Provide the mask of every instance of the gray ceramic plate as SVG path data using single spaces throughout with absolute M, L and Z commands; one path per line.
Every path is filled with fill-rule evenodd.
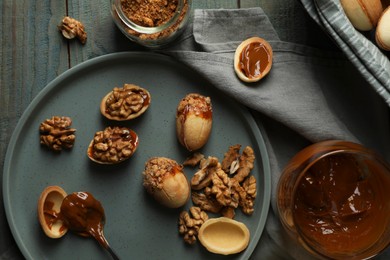
M 118 53 L 95 58 L 73 68 L 61 75 L 47 86 L 33 101 L 23 115 L 14 132 L 7 151 L 3 179 L 4 202 L 7 216 L 13 235 L 25 257 L 29 259 L 109 259 L 109 255 L 93 240 L 80 237 L 70 232 L 61 239 L 54 240 L 45 236 L 38 222 L 36 208 L 38 198 L 43 189 L 49 185 L 59 185 L 68 193 L 79 191 L 89 191 L 102 203 L 106 212 L 105 234 L 111 245 L 122 259 L 218 259 L 222 256 L 210 254 L 198 243 L 193 246 L 187 246 L 179 235 L 177 226 L 180 209 L 173 210 L 162 207 L 149 197 L 142 185 L 142 173 L 145 161 L 152 156 L 166 156 L 181 162 L 190 154 L 177 143 L 175 128 L 175 112 L 179 100 L 191 91 L 210 96 L 213 103 L 214 123 L 209 142 L 201 151 L 204 155 L 213 155 L 222 159 L 229 146 L 236 144 L 249 145 L 254 148 L 257 159 L 252 173 L 257 179 L 258 196 L 256 200 L 254 215 L 248 217 L 237 210 L 236 219 L 245 223 L 251 232 L 250 244 L 243 253 L 222 258 L 225 259 L 247 259 L 253 251 L 263 231 L 270 202 L 270 177 L 269 162 L 261 132 L 247 110 L 217 91 L 205 80 L 188 68 L 168 57 L 149 53 Z M 87 147 L 95 132 L 114 124 L 100 116 L 99 107 L 101 98 L 115 86 L 122 86 L 125 83 L 134 83 L 149 90 L 153 100 L 147 112 L 137 119 L 121 124 L 132 128 L 138 133 L 140 140 L 139 148 L 131 159 L 118 165 L 104 166 L 93 163 L 86 156 Z M 72 150 L 55 154 L 39 144 L 38 128 L 40 123 L 53 115 L 70 116 L 73 120 L 73 127 L 77 129 L 75 145 Z M 190 177 L 194 172 L 190 170 L 185 172 Z M 190 201 L 185 208 L 186 210 L 192 205 Z

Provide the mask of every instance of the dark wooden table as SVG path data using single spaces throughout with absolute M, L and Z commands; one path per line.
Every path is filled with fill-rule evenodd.
M 0 70 L 0 165 L 3 169 L 5 154 L 9 140 L 16 125 L 23 112 L 37 94 L 51 81 L 70 68 L 86 60 L 109 53 L 135 50 L 139 48 L 126 39 L 115 26 L 111 18 L 109 0 L 80 1 L 76 0 L 53 0 L 49 1 L 27 0 L 1 0 L 0 5 L 0 10 L 2 22 L 0 32 L 1 37 Z M 280 37 L 284 41 L 288 41 L 326 49 L 336 49 L 332 42 L 314 22 L 307 15 L 298 0 L 193 0 L 193 9 L 202 8 L 208 9 L 215 8 L 238 8 L 261 7 L 269 17 Z M 66 41 L 59 32 L 57 26 L 65 15 L 73 17 L 84 23 L 88 36 L 87 44 L 82 45 L 77 41 Z M 1 203 L 0 220 L 0 255 L 9 248 L 16 247 L 8 227 L 3 207 Z

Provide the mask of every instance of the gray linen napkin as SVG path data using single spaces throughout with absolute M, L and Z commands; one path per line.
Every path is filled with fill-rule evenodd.
M 379 48 L 368 38 L 354 28 L 346 16 L 341 5 L 339 0 L 300 0 L 309 14 L 334 40 L 339 47 L 362 74 L 370 84 L 384 99 L 390 105 L 390 64 L 389 60 L 385 54 L 381 52 Z
M 275 190 L 282 168 L 294 154 L 310 143 L 328 139 L 341 139 L 359 142 L 381 153 L 384 157 L 389 158 L 390 141 L 389 137 L 388 106 L 351 62 L 341 53 L 326 52 L 299 45 L 280 41 L 271 24 L 261 8 L 233 10 L 194 10 L 193 29 L 186 32 L 178 44 L 163 52 L 176 58 L 207 78 L 215 87 L 231 96 L 252 110 L 257 121 L 265 128 L 267 146 L 271 162 L 272 180 L 272 207 L 266 225 L 266 231 L 253 255 L 253 259 L 289 258 L 306 259 L 311 258 L 308 254 L 288 238 L 280 225 L 275 203 Z M 245 84 L 236 77 L 233 67 L 233 58 L 235 49 L 240 42 L 251 36 L 259 36 L 269 41 L 274 51 L 273 67 L 269 75 L 256 84 Z

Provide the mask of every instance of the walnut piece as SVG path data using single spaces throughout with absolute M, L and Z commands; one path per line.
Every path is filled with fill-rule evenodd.
M 216 170 L 214 175 L 213 173 L 212 179 L 213 185 L 211 189 L 211 191 L 215 196 L 217 200 L 221 205 L 236 208 L 238 207 L 239 198 L 239 194 L 238 193 L 233 187 L 232 179 L 221 169 L 223 168 L 218 167 L 217 172 Z
M 240 199 L 239 204 L 242 210 L 245 214 L 250 215 L 254 212 L 254 202 L 257 194 L 256 181 L 255 177 L 253 176 L 248 176 L 250 177 L 246 178 L 242 184 L 242 189 L 240 193 Z
M 66 39 L 72 39 L 76 37 L 79 39 L 82 44 L 85 44 L 87 39 L 87 35 L 85 31 L 84 26 L 81 22 L 75 19 L 68 16 L 65 16 L 58 27 L 62 34 Z
M 234 173 L 237 169 L 238 168 L 234 166 L 237 166 L 238 159 L 240 155 L 239 152 L 241 148 L 241 145 L 239 144 L 235 144 L 237 145 L 230 146 L 228 151 L 224 154 L 224 158 L 221 164 L 222 165 L 222 169 L 227 173 L 231 173 L 230 174 Z
M 50 119 L 47 119 L 41 123 L 39 128 L 40 134 L 40 143 L 50 148 L 55 151 L 60 151 L 64 148 L 68 149 L 72 148 L 75 141 L 75 135 L 76 129 L 70 128 L 72 121 L 70 117 L 62 116 L 54 116 Z
M 197 240 L 198 233 L 201 226 L 208 218 L 208 217 L 207 213 L 202 210 L 198 207 L 191 207 L 188 212 L 183 210 L 180 214 L 179 219 L 179 234 L 183 235 L 184 237 L 184 241 L 188 244 L 194 244 Z
M 184 161 L 183 164 L 185 166 L 189 166 L 194 167 L 198 164 L 204 159 L 204 155 L 198 152 L 196 152 L 193 154 Z
M 205 193 L 196 192 L 192 192 L 192 199 L 193 203 L 202 209 L 202 210 L 213 213 L 219 213 L 221 210 L 223 206 L 216 201 L 212 196 L 204 194 Z
M 217 168 L 216 167 L 219 163 L 217 158 L 215 157 L 208 157 L 207 159 L 202 161 L 201 165 L 201 169 L 197 172 L 196 172 L 191 180 L 191 188 L 194 190 L 198 190 L 202 189 L 210 184 L 213 173 Z
M 234 178 L 235 179 L 240 183 L 247 177 L 254 166 L 254 163 L 255 157 L 253 149 L 251 147 L 247 146 L 248 147 L 245 147 L 242 154 L 239 158 L 239 165 L 238 169 Z
M 252 147 L 246 146 L 241 156 L 239 152 L 241 145 L 235 145 L 230 147 L 224 158 L 223 162 L 224 166 L 220 163 L 216 157 L 209 157 L 206 159 L 197 160 L 199 163 L 200 170 L 195 173 L 191 180 L 192 196 L 193 203 L 205 211 L 215 213 L 221 213 L 223 217 L 234 218 L 236 208 L 240 207 L 244 214 L 251 215 L 254 210 L 254 202 L 256 197 L 257 191 L 256 179 L 250 173 L 254 166 L 255 157 Z M 231 167 L 235 162 L 238 166 Z M 233 172 L 232 168 L 237 168 Z
M 88 156 L 92 161 L 103 164 L 113 164 L 121 162 L 129 158 L 133 155 L 136 150 L 138 146 L 138 135 L 132 130 L 126 127 L 120 127 L 117 126 L 113 127 L 108 127 L 101 131 L 96 132 L 93 139 L 90 144 L 88 150 Z

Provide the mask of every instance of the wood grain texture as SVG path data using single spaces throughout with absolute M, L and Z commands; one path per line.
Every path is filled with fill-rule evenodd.
M 38 1 L 20 0 L 16 1 L 8 0 L 3 0 L 0 5 L 1 21 L 0 29 L 1 41 L 1 49 L 0 58 L 1 62 L 0 73 L 0 165 L 2 170 L 7 146 L 13 130 L 23 112 L 32 100 L 47 83 L 63 72 L 68 69 L 68 53 L 66 45 L 58 32 L 56 22 L 64 15 L 66 8 L 65 1 Z M 0 228 L 2 235 L 9 234 L 9 229 L 4 214 L 0 214 Z M 4 252 L 13 242 L 9 240 L 0 239 L 0 252 Z M 1 191 L 0 196 L 2 205 L 3 198 Z
M 65 10 L 64 2 L 58 5 L 54 4 L 50 5 L 45 1 L 39 1 L 36 3 L 29 1 L 7 1 L 3 2 L 1 12 L 2 16 L 1 33 L 2 37 L 1 52 L 1 76 L 0 87 L 1 99 L 0 120 L 2 134 L 1 135 L 1 146 L 2 152 L 13 127 L 2 127 L 5 126 L 14 126 L 16 122 L 31 101 L 47 83 L 63 72 L 69 67 L 67 62 L 68 52 L 62 38 L 58 32 L 56 22 L 62 15 L 59 10 Z M 51 14 L 53 15 L 35 15 L 40 12 Z

